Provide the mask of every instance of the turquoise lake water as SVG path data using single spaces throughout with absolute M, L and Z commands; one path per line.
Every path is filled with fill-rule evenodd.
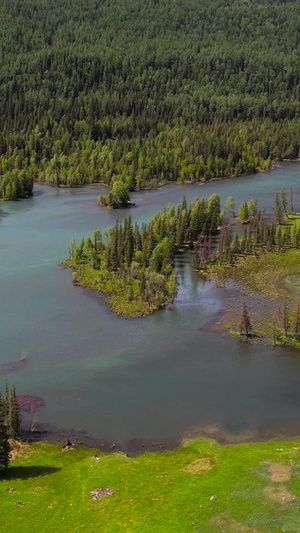
M 73 237 L 78 241 L 98 228 L 104 230 L 129 214 L 126 210 L 109 211 L 98 207 L 96 198 L 106 189 L 99 187 L 86 187 L 79 190 L 57 189 L 36 185 L 33 199 L 4 203 L 0 224 L 1 343 L 0 363 L 17 362 L 25 351 L 27 360 L 9 371 L 9 367 L 0 367 L 0 391 L 7 383 L 16 385 L 18 393 L 41 396 L 47 405 L 35 416 L 37 420 L 69 431 L 83 429 L 98 439 L 118 441 L 139 438 L 153 441 L 178 437 L 202 426 L 217 424 L 228 431 L 237 432 L 248 429 L 273 428 L 275 432 L 293 431 L 299 434 L 300 390 L 300 351 L 249 345 L 202 329 L 223 307 L 223 291 L 200 279 L 190 268 L 190 255 L 179 256 L 177 264 L 180 287 L 175 304 L 144 319 L 130 320 L 114 316 L 100 296 L 72 285 L 72 272 L 59 266 L 68 255 L 68 243 Z M 270 173 L 212 182 L 204 185 L 168 185 L 158 190 L 133 194 L 136 206 L 129 211 L 135 222 L 145 220 L 167 204 L 181 201 L 184 193 L 189 201 L 197 196 L 205 197 L 217 191 L 224 203 L 228 195 L 233 195 L 237 204 L 249 198 L 257 198 L 261 208 L 271 211 L 275 192 L 293 186 L 295 208 L 300 209 L 300 163 L 283 163 Z

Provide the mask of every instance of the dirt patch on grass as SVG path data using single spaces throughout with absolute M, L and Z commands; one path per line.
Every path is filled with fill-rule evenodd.
M 30 445 L 23 443 L 19 441 L 13 441 L 13 443 L 11 443 L 11 449 L 10 453 L 11 461 L 13 461 L 16 459 L 21 457 L 26 459 L 30 456 L 33 451 Z
M 217 526 L 223 529 L 221 530 L 223 531 L 235 533 L 259 533 L 259 530 L 255 529 L 252 528 L 246 525 L 240 523 L 233 519 L 224 517 L 219 517 L 212 519 L 212 523 Z
M 281 503 L 286 503 L 295 500 L 295 497 L 283 486 L 269 486 L 264 489 L 264 493 L 267 498 L 275 501 Z
M 111 488 L 109 487 L 105 487 L 103 488 L 99 488 L 94 490 L 90 492 L 90 496 L 92 500 L 97 500 L 103 497 L 104 496 L 114 496 L 115 494 Z
M 271 481 L 277 483 L 285 482 L 291 480 L 292 470 L 291 466 L 287 465 L 272 463 L 265 463 L 267 467 L 267 471 L 271 474 Z
M 204 471 L 208 471 L 212 470 L 213 466 L 212 468 L 211 462 L 209 458 L 200 458 L 202 459 L 197 459 L 188 465 L 183 469 L 182 470 L 189 473 L 194 474 L 199 474 L 203 472 Z

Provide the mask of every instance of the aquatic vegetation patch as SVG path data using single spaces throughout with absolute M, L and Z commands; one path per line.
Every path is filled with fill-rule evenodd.
M 28 413 L 35 413 L 37 409 L 45 406 L 46 405 L 44 400 L 40 397 L 31 395 L 18 395 L 17 398 L 20 409 Z
M 275 326 L 276 342 L 284 344 L 291 343 L 297 346 L 297 337 L 293 337 L 294 322 L 298 296 L 296 292 L 292 294 L 286 290 L 284 282 L 286 276 L 294 275 L 300 264 L 300 250 L 293 249 L 282 253 L 265 253 L 259 258 L 252 256 L 244 257 L 234 266 L 227 265 L 210 271 L 210 279 L 215 280 L 218 285 L 228 287 L 228 295 L 225 299 L 225 311 L 219 320 L 219 325 L 214 329 L 230 331 L 232 335 L 240 337 L 239 324 L 243 302 L 247 302 L 247 307 L 251 321 L 253 333 L 257 336 L 251 340 L 257 342 L 267 338 L 272 344 L 274 340 L 274 328 Z M 288 328 L 289 338 L 279 332 L 278 317 L 280 308 L 285 300 L 288 316 Z M 234 297 L 229 296 L 234 288 Z

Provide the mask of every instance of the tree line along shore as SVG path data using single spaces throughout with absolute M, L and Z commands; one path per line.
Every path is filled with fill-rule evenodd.
M 185 181 L 194 182 L 267 170 L 275 159 L 298 159 L 300 143 L 300 71 L 297 21 L 300 13 L 297 2 L 272 2 L 268 0 L 226 4 L 221 0 L 187 0 L 184 5 L 168 0 L 142 5 L 136 0 L 129 0 L 125 5 L 116 0 L 106 3 L 88 0 L 83 8 L 81 0 L 61 0 L 58 5 L 47 0 L 2 0 L 0 7 L 1 62 L 0 105 L 0 198 L 11 200 L 31 195 L 34 182 L 71 187 L 100 182 L 110 185 L 112 196 L 115 181 L 128 190 L 156 187 L 159 183 Z

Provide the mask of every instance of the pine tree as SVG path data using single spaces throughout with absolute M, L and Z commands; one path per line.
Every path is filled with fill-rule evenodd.
M 282 247 L 283 243 L 283 238 L 281 226 L 279 226 L 277 236 L 277 240 L 278 250 L 280 251 Z
M 2 419 L 4 424 L 7 425 L 8 420 L 9 408 L 9 391 L 7 381 L 6 383 L 5 392 L 5 396 L 1 396 L 0 399 L 0 419 Z
M 240 205 L 238 213 L 238 217 L 242 223 L 246 223 L 248 220 L 249 214 L 247 202 L 244 202 L 246 203 Z
M 144 269 L 143 269 L 141 274 L 140 285 L 140 294 L 143 299 L 145 297 L 146 285 L 146 278 Z
M 73 259 L 75 254 L 76 244 L 74 237 L 70 242 L 69 245 L 69 253 L 70 259 Z
M 10 401 L 9 403 L 8 424 L 7 422 L 8 433 L 11 438 L 17 438 L 19 434 L 20 424 L 20 409 L 17 398 L 15 386 L 14 385 L 11 391 Z
M 290 194 L 290 209 L 292 213 L 294 212 L 294 208 L 293 195 L 293 187 L 291 187 Z
M 236 233 L 232 245 L 232 251 L 234 255 L 236 255 L 240 253 L 240 242 L 239 238 L 238 233 Z
M 128 267 L 129 267 L 132 261 L 134 250 L 134 236 L 131 218 L 130 216 L 127 221 L 127 219 L 125 219 L 124 226 L 124 230 L 125 252 L 125 260 Z M 125 227 L 126 220 L 127 222 L 126 226 Z
M 288 209 L 288 203 L 286 191 L 283 188 L 281 191 L 281 200 L 282 208 L 285 215 Z
M 278 327 L 281 329 L 283 329 L 283 321 L 282 308 L 280 304 L 278 306 Z
M 300 332 L 300 300 L 298 299 L 295 306 L 293 314 L 293 335 L 296 340 L 299 336 Z
M 258 212 L 257 205 L 257 200 L 251 199 L 249 201 L 248 199 L 247 205 L 249 216 L 256 218 Z
M 243 305 L 239 328 L 241 333 L 242 332 L 245 331 L 247 339 L 249 337 L 249 333 L 252 328 L 251 322 L 245 302 L 244 301 Z
M 275 199 L 273 210 L 274 215 L 276 223 L 279 224 L 281 224 L 283 220 L 284 212 L 283 206 L 282 203 L 282 198 L 280 198 L 280 194 L 276 192 Z
M 9 467 L 10 451 L 9 441 L 8 437 L 6 425 L 4 424 L 4 420 L 2 416 L 0 416 L 0 470 Z
M 276 321 L 274 316 L 273 323 L 273 342 L 275 348 L 276 345 L 277 336 L 276 333 Z
M 133 287 L 131 284 L 128 291 L 128 295 L 127 297 L 129 302 L 132 302 L 134 298 L 134 292 Z
M 234 199 L 232 196 L 228 196 L 226 202 L 226 206 L 225 206 L 228 213 L 231 214 L 232 217 L 234 217 L 235 204 Z
M 288 336 L 289 320 L 289 313 L 287 305 L 287 299 L 285 296 L 284 301 L 284 302 L 282 310 L 282 328 L 285 334 L 285 338 L 286 337 Z

